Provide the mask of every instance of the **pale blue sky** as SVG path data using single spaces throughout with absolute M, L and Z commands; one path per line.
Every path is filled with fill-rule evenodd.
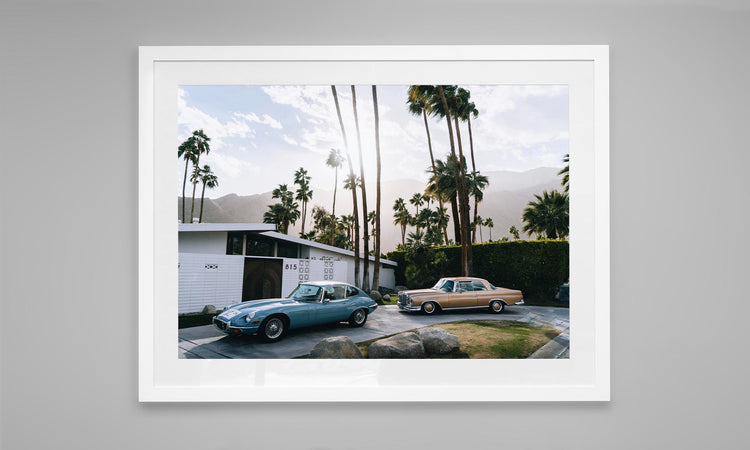
M 270 191 L 281 183 L 292 184 L 293 171 L 304 166 L 312 177 L 312 187 L 331 189 L 333 171 L 324 162 L 331 147 L 345 151 L 330 86 L 182 86 L 179 90 L 178 121 L 178 145 L 194 130 L 202 128 L 211 139 L 211 153 L 201 158 L 201 165 L 208 163 L 219 178 L 219 187 L 206 193 L 207 198 L 215 198 L 231 193 L 246 195 Z M 468 89 L 480 113 L 472 123 L 477 168 L 483 172 L 502 170 L 522 171 L 540 167 L 561 167 L 563 155 L 568 153 L 568 86 L 513 86 L 461 86 Z M 378 86 L 382 172 L 384 181 L 409 178 L 426 181 L 429 156 L 423 118 L 411 116 L 406 107 L 406 86 Z M 356 86 L 356 92 L 366 178 L 375 180 L 374 118 L 371 86 Z M 359 165 L 350 86 L 336 86 L 355 170 Z M 433 117 L 429 123 L 435 157 L 443 159 L 450 150 L 446 122 Z M 464 123 L 461 129 L 465 155 L 469 154 L 469 131 Z M 179 188 L 181 193 L 184 162 L 178 160 Z

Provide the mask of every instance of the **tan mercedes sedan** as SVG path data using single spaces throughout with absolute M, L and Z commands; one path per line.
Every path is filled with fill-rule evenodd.
M 433 314 L 441 310 L 452 309 L 487 308 L 494 313 L 502 313 L 506 306 L 523 304 L 523 296 L 521 291 L 494 286 L 486 280 L 480 278 L 466 277 L 441 278 L 432 288 L 415 290 L 400 291 L 398 295 L 398 308 L 407 311 L 420 311 L 426 314 Z

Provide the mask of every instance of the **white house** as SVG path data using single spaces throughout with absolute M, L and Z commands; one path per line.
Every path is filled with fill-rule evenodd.
M 178 307 L 179 313 L 198 312 L 207 304 L 220 308 L 243 301 L 287 296 L 300 282 L 316 280 L 331 280 L 354 284 L 354 252 L 276 232 L 274 224 L 234 223 L 197 223 L 191 224 L 179 224 L 179 280 Z M 381 259 L 380 286 L 395 289 L 395 262 Z M 370 265 L 370 283 L 374 266 Z

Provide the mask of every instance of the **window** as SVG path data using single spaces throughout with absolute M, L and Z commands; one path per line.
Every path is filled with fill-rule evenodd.
M 274 244 L 273 240 L 265 236 L 254 234 L 246 234 L 246 250 L 245 255 L 250 256 L 274 256 Z
M 472 289 L 475 291 L 483 291 L 487 290 L 487 289 L 483 283 L 479 281 L 472 281 Z
M 227 255 L 243 255 L 243 233 L 237 232 L 228 232 Z
M 348 285 L 346 293 L 346 297 L 349 297 L 358 296 L 359 294 L 358 290 L 356 288 L 349 286 Z
M 345 293 L 346 291 L 344 286 L 330 286 L 325 288 L 325 298 L 329 300 L 340 300 L 345 298 Z
M 472 282 L 470 281 L 460 281 L 458 285 L 459 290 L 469 291 L 473 291 Z
M 446 280 L 441 287 L 441 291 L 442 290 L 446 292 L 452 292 L 454 289 L 454 282 L 451 280 Z
M 298 258 L 298 245 L 294 243 L 279 240 L 277 243 L 277 257 L 294 258 Z

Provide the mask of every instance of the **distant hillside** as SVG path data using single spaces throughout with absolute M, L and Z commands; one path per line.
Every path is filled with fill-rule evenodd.
M 503 236 L 509 236 L 508 229 L 514 225 L 520 229 L 522 211 L 534 195 L 546 190 L 560 189 L 560 177 L 556 174 L 560 169 L 543 167 L 523 172 L 497 171 L 485 173 L 490 182 L 485 192 L 484 201 L 479 204 L 479 215 L 484 218 L 491 217 L 495 224 L 492 233 L 492 239 L 498 239 Z M 268 205 L 275 203 L 270 192 L 260 194 L 244 196 L 231 194 L 215 199 L 204 199 L 203 221 L 217 223 L 260 223 Z M 416 180 L 397 180 L 381 184 L 382 210 L 381 222 L 383 230 L 382 241 L 383 252 L 392 251 L 401 240 L 400 227 L 393 225 L 392 206 L 399 196 L 407 200 L 413 193 L 424 191 L 424 184 Z M 352 214 L 351 192 L 339 188 L 337 194 L 336 215 Z M 316 188 L 308 212 L 317 204 L 331 210 L 333 191 Z M 374 185 L 368 183 L 368 208 L 373 211 L 375 203 L 375 192 Z M 298 235 L 301 228 L 301 220 L 290 228 L 290 234 Z M 482 233 L 485 241 L 489 239 L 489 230 L 484 226 Z M 197 198 L 195 216 L 198 216 L 200 199 Z M 308 214 L 306 230 L 311 227 L 311 220 Z M 186 200 L 187 215 L 190 209 L 190 199 Z M 178 198 L 178 215 L 181 208 L 181 198 Z M 453 238 L 452 227 L 449 226 L 449 237 Z M 414 206 L 408 205 L 410 211 L 414 213 Z

